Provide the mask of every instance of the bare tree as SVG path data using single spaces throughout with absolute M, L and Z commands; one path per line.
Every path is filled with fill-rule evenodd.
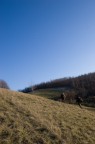
M 10 89 L 9 88 L 9 87 L 7 83 L 3 80 L 0 80 L 0 88 Z

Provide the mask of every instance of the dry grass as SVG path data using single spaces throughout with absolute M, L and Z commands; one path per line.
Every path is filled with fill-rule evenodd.
M 51 100 L 45 99 L 45 98 L 33 95 L 25 94 L 19 92 L 15 92 L 3 89 L 0 89 L 0 144 L 95 144 L 95 115 L 94 111 L 88 111 L 88 110 L 84 108 L 82 109 L 77 106 L 74 105 L 64 104 L 60 102 L 56 102 Z

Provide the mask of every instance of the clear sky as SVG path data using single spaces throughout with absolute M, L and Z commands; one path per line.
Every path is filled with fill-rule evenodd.
M 6 81 L 11 89 L 16 90 L 22 89 L 28 86 L 43 82 L 49 81 L 54 79 L 72 76 L 76 76 L 87 73 L 91 72 L 95 72 L 95 0 L 0 0 L 0 78 Z

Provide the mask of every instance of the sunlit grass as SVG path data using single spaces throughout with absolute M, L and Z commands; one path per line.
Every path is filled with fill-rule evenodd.
M 15 92 L 3 89 L 0 89 L 0 140 L 1 144 L 95 144 L 95 115 L 94 111 L 88 111 L 85 107 L 82 109 L 77 106 L 73 105 L 66 104 L 59 102 L 54 101 L 38 96 L 20 93 L 21 92 Z

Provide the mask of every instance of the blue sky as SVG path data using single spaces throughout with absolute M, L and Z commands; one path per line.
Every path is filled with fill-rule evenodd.
M 0 78 L 7 82 L 11 89 L 16 90 L 22 89 L 28 86 L 36 84 L 42 82 L 44 82 L 55 79 L 60 78 L 72 76 L 76 76 L 87 73 L 91 72 L 95 72 L 95 0 L 0 0 Z

